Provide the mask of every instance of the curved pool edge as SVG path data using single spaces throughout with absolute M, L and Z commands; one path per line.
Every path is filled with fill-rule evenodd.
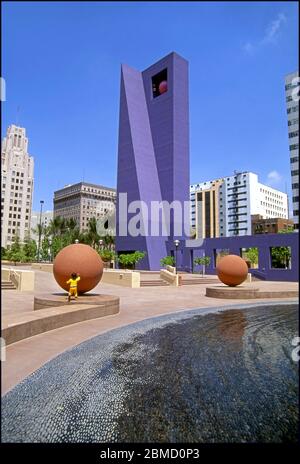
M 89 336 L 83 340 L 68 347 L 60 351 L 56 351 L 53 355 L 48 356 L 33 369 L 28 369 L 28 372 L 20 377 L 19 380 L 13 383 L 7 388 L 3 388 L 3 380 L 5 376 L 5 367 L 7 364 L 4 365 L 4 371 L 2 374 L 1 397 L 3 398 L 6 394 L 22 383 L 26 381 L 37 371 L 63 354 L 81 346 L 81 345 L 98 337 L 106 336 L 111 333 L 113 334 L 117 331 L 120 331 L 125 328 L 131 329 L 133 325 L 137 327 L 147 321 L 157 322 L 166 320 L 171 316 L 178 316 L 178 318 L 186 319 L 194 315 L 202 315 L 211 314 L 233 309 L 248 309 L 252 307 L 258 307 L 271 306 L 272 304 L 283 305 L 299 304 L 299 299 L 291 299 L 287 300 L 279 300 L 255 301 L 247 303 L 239 303 L 220 305 L 214 307 L 210 306 L 206 307 L 187 309 L 180 309 L 163 313 L 158 315 L 151 315 L 135 321 L 121 324 L 116 327 L 109 328 L 100 332 L 100 333 Z M 22 340 L 9 346 L 9 348 L 22 344 Z M 28 341 L 44 335 L 43 333 L 27 339 Z M 64 327 L 47 332 L 48 333 L 64 330 Z M 82 326 L 82 323 L 72 325 L 75 326 Z M 115 316 L 107 316 L 111 318 Z

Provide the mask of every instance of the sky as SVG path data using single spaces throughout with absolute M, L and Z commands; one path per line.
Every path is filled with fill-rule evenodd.
M 6 99 L 2 107 L 2 138 L 11 123 L 25 127 L 29 141 L 29 152 L 35 160 L 35 180 L 33 210 L 39 210 L 40 199 L 45 201 L 44 210 L 53 210 L 53 192 L 65 185 L 83 181 L 116 187 L 120 80 L 120 67 L 122 62 L 142 71 L 173 50 L 189 61 L 190 145 L 190 183 L 196 183 L 234 174 L 233 170 L 245 170 L 257 173 L 261 182 L 291 194 L 288 134 L 284 84 L 285 75 L 298 69 L 298 4 L 294 2 L 72 2 L 2 2 L 2 75 L 6 83 Z

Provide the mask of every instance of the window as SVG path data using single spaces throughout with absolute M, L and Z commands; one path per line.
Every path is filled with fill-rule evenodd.
M 165 69 L 160 72 L 154 76 L 152 78 L 152 94 L 153 98 L 156 98 L 160 96 L 168 91 L 168 76 L 167 69 Z
M 293 144 L 289 146 L 290 151 L 295 150 L 297 150 L 299 148 L 299 144 Z
M 293 112 L 297 112 L 298 110 L 298 106 L 295 106 L 287 109 L 287 114 L 289 114 Z
M 289 138 L 298 137 L 299 135 L 299 131 L 294 131 L 289 133 Z
M 299 120 L 298 118 L 295 118 L 288 121 L 288 126 L 290 126 L 298 124 Z

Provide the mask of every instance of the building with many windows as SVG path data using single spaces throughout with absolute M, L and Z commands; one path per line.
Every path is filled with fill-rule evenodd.
M 21 241 L 30 233 L 30 226 L 33 194 L 34 172 L 34 162 L 33 157 L 28 154 L 28 139 L 24 128 L 13 125 L 8 127 L 7 133 L 2 142 L 1 165 L 2 190 L 1 201 L 1 246 L 6 247 L 12 243 L 14 237 L 18 235 Z
M 74 218 L 78 225 L 80 231 L 84 231 L 88 229 L 88 223 L 90 218 L 95 217 L 97 220 L 109 214 L 114 212 L 116 200 L 116 190 L 112 188 L 106 187 L 100 185 L 83 182 L 79 182 L 79 183 L 68 185 L 61 189 L 54 192 L 54 218 L 59 216 L 66 219 Z
M 286 194 L 275 189 L 258 182 L 258 177 L 255 173 L 247 172 L 236 172 L 233 176 L 226 177 L 210 181 L 192 185 L 190 187 L 191 213 L 191 227 L 196 231 L 196 238 L 224 237 L 228 236 L 251 235 L 252 231 L 251 215 L 260 214 L 264 219 L 273 218 L 288 218 L 288 200 Z
M 287 75 L 285 81 L 286 102 L 288 122 L 288 134 L 290 157 L 292 192 L 292 201 L 294 225 L 295 229 L 299 230 L 299 105 L 299 77 L 298 72 L 294 72 Z
M 293 220 L 289 219 L 277 218 L 265 219 L 260 215 L 252 215 L 252 235 L 261 234 L 275 233 L 284 232 L 289 232 L 294 226 Z

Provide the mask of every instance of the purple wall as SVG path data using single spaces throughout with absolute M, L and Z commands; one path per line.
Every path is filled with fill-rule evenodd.
M 206 267 L 206 274 L 216 274 L 214 255 L 214 249 L 228 249 L 231 254 L 240 255 L 240 249 L 243 248 L 257 247 L 259 256 L 258 269 L 250 269 L 251 273 L 263 279 L 273 281 L 298 281 L 299 277 L 299 238 L 298 233 L 291 233 L 287 234 L 263 234 L 250 236 L 230 237 L 215 238 L 205 239 L 203 243 L 200 247 L 190 248 L 185 247 L 185 243 L 182 241 L 178 251 L 178 267 L 189 272 L 192 270 L 192 260 L 203 255 L 210 256 L 211 260 L 210 265 Z M 291 247 L 291 269 L 281 269 L 271 268 L 271 264 L 270 247 L 275 247 L 278 246 L 287 246 Z M 174 246 L 172 242 L 167 245 L 168 253 L 174 252 Z
M 135 250 L 146 251 L 147 257 L 140 264 L 140 268 L 149 269 L 160 269 L 160 259 L 167 255 L 166 240 L 174 240 L 172 221 L 170 237 L 144 237 L 120 236 L 119 211 L 119 193 L 127 192 L 129 202 L 140 200 L 144 201 L 150 210 L 150 202 L 154 200 L 171 202 L 177 200 L 182 203 L 189 200 L 189 129 L 188 106 L 188 65 L 187 61 L 175 53 L 171 53 L 147 69 L 142 73 L 125 65 L 121 68 L 121 83 L 119 133 L 117 189 L 118 195 L 116 229 L 117 227 L 116 248 L 118 252 Z M 153 99 L 152 92 L 152 77 L 166 68 L 168 73 L 168 91 Z M 184 233 L 175 238 L 184 239 Z M 182 214 L 181 224 L 184 219 Z

